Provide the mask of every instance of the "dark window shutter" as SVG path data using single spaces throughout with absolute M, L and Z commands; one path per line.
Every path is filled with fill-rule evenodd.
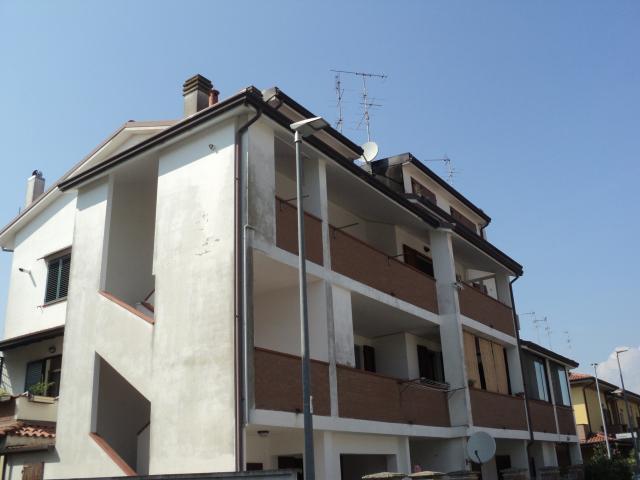
M 65 298 L 68 292 L 71 259 L 71 255 L 67 255 L 62 257 L 51 260 L 48 265 L 48 271 L 45 298 L 45 303 L 51 302 L 58 299 Z
M 47 281 L 45 299 L 45 303 L 47 303 L 57 299 L 58 283 L 58 279 L 60 271 L 60 264 L 59 259 L 49 261 L 48 270 Z
M 375 349 L 368 345 L 363 345 L 364 370 L 372 372 L 376 372 L 375 353 Z
M 71 256 L 67 256 L 61 259 L 59 287 L 58 298 L 63 298 L 67 296 L 68 290 L 70 270 L 71 260 Z
M 25 384 L 25 391 L 29 391 L 31 387 L 43 381 L 44 379 L 44 361 L 35 361 L 27 364 Z

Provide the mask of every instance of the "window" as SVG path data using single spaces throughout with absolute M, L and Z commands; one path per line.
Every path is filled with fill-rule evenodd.
M 525 384 L 529 397 L 535 399 L 549 402 L 550 400 L 548 383 L 545 362 L 542 358 L 523 352 L 523 359 L 525 375 Z
M 25 383 L 25 391 L 39 395 L 55 397 L 59 396 L 59 392 L 62 356 L 59 355 L 27 363 Z
M 468 379 L 473 387 L 504 394 L 510 394 L 511 391 L 509 382 L 505 350 L 500 344 L 481 338 L 475 336 L 468 332 L 464 332 L 465 362 Z
M 417 269 L 426 274 L 434 278 L 434 273 L 433 264 L 431 259 L 415 250 L 407 245 L 403 245 L 403 254 L 405 263 L 412 266 Z
M 422 345 L 417 345 L 419 374 L 420 378 L 425 378 L 429 380 L 440 382 L 444 382 L 444 377 L 442 356 L 442 352 L 435 352 Z
M 472 221 L 464 215 L 452 207 L 450 209 L 451 216 L 457 221 L 472 231 L 477 234 L 477 225 Z
M 375 352 L 374 348 L 368 345 L 358 345 L 354 345 L 355 363 L 355 368 L 363 370 L 372 372 L 376 372 Z
M 552 366 L 553 378 L 553 383 L 555 399 L 556 404 L 567 406 L 571 406 L 571 402 L 567 377 L 565 369 L 563 366 L 556 364 Z
M 71 262 L 71 254 L 68 254 L 48 260 L 48 269 L 47 280 L 44 303 L 49 303 L 67 297 Z
M 417 195 L 434 204 L 436 204 L 436 195 L 426 187 L 419 182 L 412 178 L 411 179 L 411 184 L 412 192 Z

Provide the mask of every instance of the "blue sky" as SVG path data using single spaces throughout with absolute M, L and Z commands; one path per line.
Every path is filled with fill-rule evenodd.
M 370 83 L 372 95 L 385 106 L 373 111 L 372 132 L 384 156 L 409 151 L 423 160 L 448 154 L 458 172 L 454 185 L 493 217 L 488 238 L 525 266 L 525 276 L 515 284 L 518 310 L 548 317 L 552 330 L 551 345 L 581 362 L 584 372 L 592 361 L 605 361 L 616 346 L 640 347 L 639 213 L 638 186 L 640 175 L 640 3 L 635 0 L 609 2 L 577 0 L 553 1 L 367 1 L 335 2 L 261 1 L 197 2 L 129 1 L 89 2 L 0 0 L 0 107 L 0 136 L 2 172 L 0 179 L 0 224 L 12 219 L 23 200 L 26 177 L 37 167 L 51 183 L 124 121 L 175 118 L 182 114 L 181 83 L 198 71 L 212 79 L 223 98 L 252 83 L 259 88 L 277 85 L 317 114 L 336 120 L 332 68 L 387 73 L 388 80 Z M 346 134 L 357 142 L 365 141 L 365 131 L 354 129 L 358 119 L 358 83 L 346 83 Z M 10 254 L 0 255 L 0 312 L 5 309 Z M 530 316 L 522 316 L 523 336 L 536 341 Z M 573 347 L 569 351 L 563 331 L 570 332 Z M 640 371 L 639 360 L 624 367 Z M 444 175 L 438 163 L 429 165 Z

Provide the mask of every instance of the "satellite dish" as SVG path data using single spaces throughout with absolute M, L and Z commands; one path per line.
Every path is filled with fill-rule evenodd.
M 482 432 L 477 432 L 470 436 L 467 442 L 467 454 L 470 460 L 475 463 L 480 464 L 486 463 L 492 459 L 496 452 L 496 444 L 494 438 L 487 433 L 480 431 Z
M 367 163 L 371 162 L 375 159 L 378 154 L 379 150 L 378 144 L 372 141 L 368 141 L 362 145 L 363 152 L 362 157 Z

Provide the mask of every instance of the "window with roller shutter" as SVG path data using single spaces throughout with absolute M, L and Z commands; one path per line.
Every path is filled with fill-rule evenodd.
M 58 300 L 66 298 L 68 293 L 71 259 L 71 254 L 68 254 L 48 260 L 48 269 L 47 280 L 44 303 L 46 304 Z

